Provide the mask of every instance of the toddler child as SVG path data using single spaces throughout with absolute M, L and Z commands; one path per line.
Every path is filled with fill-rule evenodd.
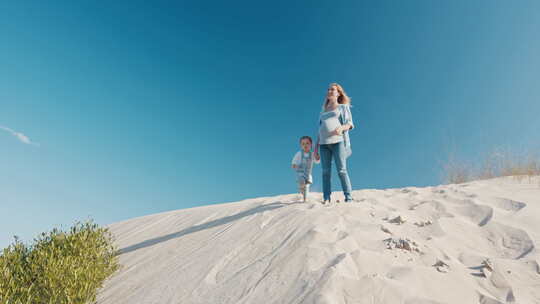
M 292 168 L 296 171 L 299 190 L 303 197 L 303 202 L 306 202 L 309 191 L 309 185 L 312 184 L 312 171 L 313 163 L 320 163 L 320 160 L 316 160 L 311 150 L 312 146 L 312 141 L 311 137 L 307 136 L 302 136 L 300 139 L 301 150 L 296 153 L 292 161 Z

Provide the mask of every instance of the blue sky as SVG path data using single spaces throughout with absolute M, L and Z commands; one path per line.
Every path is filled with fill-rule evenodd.
M 492 149 L 502 147 L 523 151 L 539 151 L 540 75 L 540 3 L 536 1 L 369 1 L 275 1 L 264 3 L 249 1 L 132 2 L 98 3 L 87 1 L 3 1 L 0 5 L 0 233 L 0 245 L 4 248 L 15 234 L 27 241 L 42 231 L 90 217 L 102 224 L 169 210 L 295 192 L 294 175 L 289 166 L 301 135 L 316 135 L 318 113 L 329 82 L 340 82 L 352 98 L 356 129 L 350 134 L 354 152 L 348 162 L 353 189 L 435 185 L 441 183 L 440 164 L 452 149 L 462 159 L 474 160 Z M 320 188 L 320 167 L 314 168 L 315 189 Z M 340 189 L 334 176 L 334 190 Z

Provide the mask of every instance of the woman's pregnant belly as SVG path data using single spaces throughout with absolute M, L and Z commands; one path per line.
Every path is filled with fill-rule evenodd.
M 343 140 L 343 135 L 334 135 L 332 134 L 341 124 L 338 118 L 340 116 L 334 112 L 328 112 L 328 114 L 324 113 L 321 117 L 321 124 L 319 130 L 320 144 L 327 144 L 339 142 Z

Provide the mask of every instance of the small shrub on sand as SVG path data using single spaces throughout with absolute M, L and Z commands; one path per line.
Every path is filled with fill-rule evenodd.
M 113 274 L 119 268 L 112 236 L 108 229 L 100 227 L 91 221 L 82 223 L 78 222 L 67 231 L 55 229 L 47 233 L 43 233 L 35 239 L 33 244 L 28 246 L 17 239 L 0 253 L 0 303 L 7 304 L 32 304 L 36 303 L 73 304 L 94 303 L 97 292 L 106 278 Z

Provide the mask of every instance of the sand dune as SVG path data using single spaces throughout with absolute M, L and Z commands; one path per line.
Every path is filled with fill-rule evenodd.
M 399 304 L 472 303 L 540 303 L 540 255 L 536 246 L 540 243 L 540 179 L 520 183 L 510 177 L 463 184 L 421 188 L 414 187 L 380 190 L 371 189 L 354 191 L 355 203 L 321 206 L 319 194 L 313 194 L 311 203 L 300 203 L 298 195 L 285 195 L 155 214 L 109 225 L 116 236 L 123 268 L 105 284 L 98 297 L 98 303 L 386 303 Z M 333 197 L 340 199 L 338 192 Z

